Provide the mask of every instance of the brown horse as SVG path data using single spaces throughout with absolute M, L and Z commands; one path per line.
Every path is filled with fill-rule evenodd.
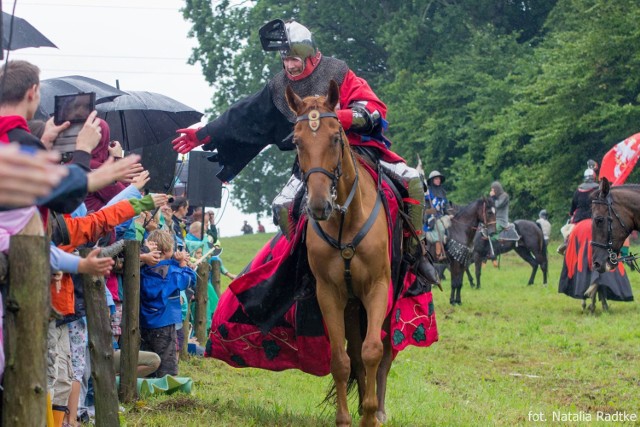
M 306 236 L 309 263 L 316 280 L 317 296 L 329 337 L 331 350 L 331 373 L 334 379 L 337 404 L 336 426 L 350 426 L 352 421 L 347 402 L 348 383 L 357 380 L 360 400 L 361 426 L 375 426 L 385 421 L 384 399 L 387 375 L 391 364 L 391 349 L 388 332 L 383 344 L 381 332 L 384 324 L 388 331 L 387 307 L 391 275 L 387 218 L 376 182 L 356 159 L 334 110 L 339 101 L 339 86 L 332 80 L 327 96 L 301 98 L 288 86 L 286 93 L 287 102 L 297 117 L 293 139 L 307 194 L 306 209 L 309 219 Z M 360 319 L 364 317 L 360 310 L 361 305 L 366 313 L 366 336 L 362 339 Z M 345 339 L 349 343 L 345 351 Z
M 621 261 L 633 261 L 634 256 L 625 259 L 618 256 L 625 239 L 635 230 L 640 230 L 640 185 L 630 184 L 612 187 L 607 179 L 603 177 L 599 190 L 595 191 L 592 196 L 592 263 L 593 269 L 601 273 L 614 267 Z

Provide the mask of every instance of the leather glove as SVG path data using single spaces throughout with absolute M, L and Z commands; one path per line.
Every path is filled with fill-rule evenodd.
M 197 147 L 206 144 L 210 142 L 211 138 L 208 136 L 202 140 L 199 140 L 196 134 L 201 128 L 197 129 L 190 129 L 179 129 L 175 132 L 182 134 L 177 138 L 172 141 L 173 147 L 174 150 L 181 154 L 185 154 Z

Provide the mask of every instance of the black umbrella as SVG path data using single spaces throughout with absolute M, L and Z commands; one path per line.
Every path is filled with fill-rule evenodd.
M 31 47 L 52 47 L 57 48 L 57 46 L 35 28 L 26 20 L 2 11 L 2 50 L 14 50 Z
M 176 129 L 185 128 L 199 122 L 203 114 L 169 97 L 157 93 L 141 91 L 130 91 L 125 95 L 119 97 L 110 102 L 100 104 L 97 108 L 100 117 L 108 122 L 111 132 L 111 138 L 121 141 L 124 150 L 132 150 L 137 148 L 159 144 L 176 135 Z
M 55 95 L 68 95 L 80 93 L 96 92 L 96 104 L 112 101 L 119 96 L 127 94 L 120 90 L 103 82 L 87 77 L 76 75 L 42 80 L 40 85 L 41 101 L 34 118 L 45 120 L 54 113 L 55 99 Z

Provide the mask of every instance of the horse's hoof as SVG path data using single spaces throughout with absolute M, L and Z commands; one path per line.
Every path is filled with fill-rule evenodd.
M 386 423 L 387 421 L 387 416 L 385 412 L 383 411 L 377 411 L 376 413 L 376 417 L 378 421 L 382 424 Z

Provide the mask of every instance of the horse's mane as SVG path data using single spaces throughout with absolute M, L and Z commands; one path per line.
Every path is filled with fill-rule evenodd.
M 614 191 L 622 191 L 627 190 L 631 191 L 640 192 L 640 184 L 634 183 L 628 183 L 630 184 L 625 184 L 617 186 L 612 186 L 609 188 L 609 192 Z M 598 188 L 591 195 L 591 200 L 594 200 L 598 198 L 601 198 L 601 190 L 602 189 Z
M 454 215 L 455 217 L 464 215 L 473 210 L 477 204 L 483 200 L 483 198 L 480 198 L 473 201 L 466 205 L 453 205 L 454 211 Z

